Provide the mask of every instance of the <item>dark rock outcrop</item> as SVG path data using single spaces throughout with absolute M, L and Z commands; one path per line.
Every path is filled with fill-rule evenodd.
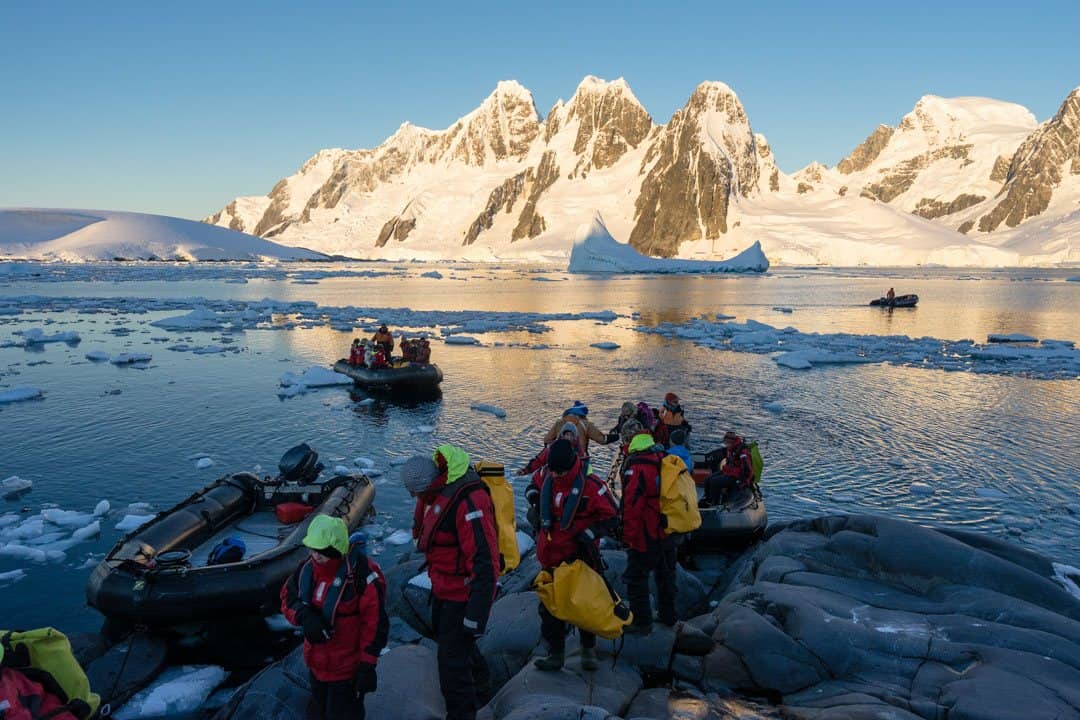
M 1042 125 L 1023 142 L 1012 158 L 1006 175 L 1007 181 L 998 197 L 1002 198 L 990 212 L 979 219 L 978 228 L 981 232 L 993 231 L 1003 223 L 1008 227 L 1015 227 L 1025 220 L 1038 215 L 1047 209 L 1055 189 L 1061 182 L 1065 173 L 1080 162 L 1080 88 L 1076 88 L 1066 99 L 1054 117 Z
M 987 199 L 983 196 L 968 194 L 960 194 L 951 201 L 945 202 L 929 198 L 924 198 L 920 201 L 912 212 L 916 215 L 929 219 L 940 217 L 954 213 L 975 205 Z
M 406 219 L 399 216 L 394 216 L 384 225 L 380 232 L 376 242 L 376 247 L 383 247 L 392 238 L 400 242 L 405 240 L 409 234 L 416 226 L 416 218 L 410 218 Z
M 705 690 L 732 688 L 777 699 L 793 718 L 1011 718 L 1020 707 L 1025 717 L 1071 717 L 1080 713 L 1080 602 L 1053 580 L 1050 562 L 991 538 L 939 531 L 889 519 L 864 516 L 838 516 L 791 523 L 754 552 L 716 610 L 691 622 L 717 642 L 705 659 L 677 656 L 673 666 L 692 681 L 698 673 Z
M 546 227 L 543 217 L 538 214 L 536 207 L 541 195 L 559 178 L 559 169 L 556 163 L 556 154 L 552 151 L 546 151 L 535 168 L 531 167 L 509 178 L 492 191 L 484 208 L 466 231 L 463 245 L 471 245 L 476 241 L 480 234 L 494 226 L 497 215 L 502 212 L 511 214 L 519 198 L 526 196 L 526 201 L 518 221 L 511 235 L 511 241 L 539 235 Z
M 950 145 L 920 154 L 896 165 L 878 182 L 868 184 L 862 191 L 861 196 L 869 196 L 887 203 L 893 200 L 908 190 L 919 176 L 919 172 L 937 161 L 948 159 L 957 159 L 968 161 L 973 145 Z
M 850 155 L 842 159 L 836 166 L 838 172 L 842 174 L 849 174 L 863 170 L 870 166 L 886 146 L 896 129 L 881 123 Z

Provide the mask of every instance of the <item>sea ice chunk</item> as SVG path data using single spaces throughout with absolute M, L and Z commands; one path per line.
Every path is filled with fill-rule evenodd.
M 184 715 L 192 712 L 200 706 L 217 686 L 224 682 L 228 674 L 223 668 L 216 666 L 184 666 L 165 670 L 152 685 L 136 694 L 122 707 L 113 713 L 115 720 L 135 720 L 143 718 Z
M 197 460 L 195 464 L 197 469 L 205 469 L 210 467 L 214 465 L 214 461 L 209 457 L 204 457 Z
M 412 541 L 412 534 L 408 531 L 403 529 L 399 529 L 384 539 L 384 542 L 391 545 L 403 545 Z
M 134 531 L 153 519 L 153 515 L 145 515 L 127 514 L 115 527 L 116 530 L 129 533 Z
M 41 389 L 29 386 L 20 386 L 13 388 L 0 391 L 0 404 L 24 401 L 38 398 L 42 396 L 43 392 Z
M 506 412 L 503 408 L 493 405 L 482 403 L 473 403 L 470 407 L 474 410 L 481 412 L 487 413 L 499 418 L 506 418 Z
M 617 349 L 621 346 L 617 343 L 609 341 L 603 341 L 590 344 L 590 347 L 607 350 L 612 350 Z

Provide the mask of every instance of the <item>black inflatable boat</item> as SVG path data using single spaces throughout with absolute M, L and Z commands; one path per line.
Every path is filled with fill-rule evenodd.
M 279 611 L 279 593 L 283 583 L 309 552 L 301 543 L 311 519 L 321 513 L 342 518 L 351 532 L 361 524 L 371 508 L 376 489 L 370 479 L 361 473 L 318 479 L 323 468 L 315 451 L 305 444 L 288 451 L 280 463 L 280 476 L 261 479 L 250 473 L 238 473 L 222 477 L 120 540 L 93 572 L 87 584 L 87 601 L 109 619 L 160 626 L 255 614 L 268 615 Z M 243 557 L 233 562 L 209 563 L 210 553 L 227 538 L 242 540 L 247 549 Z M 313 507 L 309 515 L 294 521 L 278 508 L 286 502 Z
M 720 505 L 706 505 L 703 499 L 699 500 L 699 509 L 702 519 L 702 526 L 692 533 L 691 542 L 696 550 L 725 549 L 733 545 L 755 541 L 763 534 L 768 522 L 765 501 L 758 486 L 751 489 L 741 489 L 730 492 Z M 725 453 L 722 447 L 707 453 L 693 453 L 694 466 L 693 475 L 696 485 L 703 487 L 709 476 L 718 470 L 719 464 Z
M 353 379 L 356 385 L 370 389 L 385 389 L 423 392 L 436 390 L 443 379 L 443 373 L 437 365 L 431 364 L 397 362 L 395 366 L 377 369 L 350 365 L 347 360 L 342 359 L 336 362 L 333 368 L 336 372 L 343 374 Z
M 897 296 L 890 302 L 887 297 L 883 297 L 870 301 L 870 306 L 891 308 L 896 307 L 902 308 L 907 307 L 915 307 L 919 299 L 917 294 L 909 294 L 907 295 Z

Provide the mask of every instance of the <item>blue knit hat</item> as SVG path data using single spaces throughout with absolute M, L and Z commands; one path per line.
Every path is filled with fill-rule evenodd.
M 582 417 L 586 417 L 589 411 L 588 407 L 580 400 L 575 400 L 573 406 L 564 411 L 563 415 L 576 415 Z

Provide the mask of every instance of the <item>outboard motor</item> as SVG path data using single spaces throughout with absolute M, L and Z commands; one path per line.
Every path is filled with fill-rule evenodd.
M 323 464 L 318 462 L 318 453 L 305 442 L 294 447 L 285 453 L 279 462 L 280 477 L 282 481 L 290 483 L 307 484 L 315 483 L 319 475 L 324 468 Z

